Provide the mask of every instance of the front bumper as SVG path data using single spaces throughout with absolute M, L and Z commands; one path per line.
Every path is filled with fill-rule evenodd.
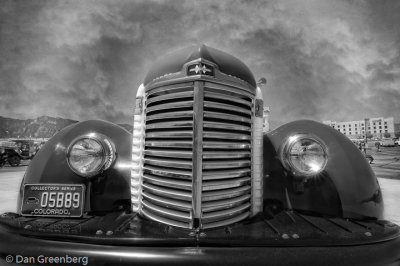
M 400 248 L 399 227 L 387 222 L 364 222 L 335 219 L 328 219 L 283 212 L 274 218 L 267 220 L 261 217 L 257 217 L 251 221 L 229 227 L 197 232 L 174 228 L 154 222 L 144 220 L 132 214 L 115 213 L 100 217 L 89 217 L 85 219 L 31 219 L 9 214 L 0 218 L 0 265 L 53 265 L 56 258 L 66 265 L 214 265 L 392 265 L 400 265 Z M 13 262 L 9 264 L 3 263 L 11 258 Z

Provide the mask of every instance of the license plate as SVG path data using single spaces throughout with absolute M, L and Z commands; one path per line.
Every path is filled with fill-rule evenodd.
M 51 184 L 25 184 L 21 210 L 21 214 L 24 216 L 58 217 L 81 217 L 83 213 L 84 197 L 85 185 Z

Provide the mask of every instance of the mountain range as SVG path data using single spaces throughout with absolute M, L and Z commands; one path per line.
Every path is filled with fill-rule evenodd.
M 35 119 L 28 119 L 24 120 L 4 117 L 0 116 L 0 138 L 49 138 L 65 127 L 75 123 L 80 122 L 79 121 L 57 117 L 56 118 L 48 116 L 42 116 Z M 127 130 L 132 133 L 132 125 L 126 124 L 118 124 Z

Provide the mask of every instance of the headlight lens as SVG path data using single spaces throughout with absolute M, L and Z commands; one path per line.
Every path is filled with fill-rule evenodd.
M 68 156 L 68 162 L 71 169 L 77 174 L 85 177 L 89 177 L 93 176 L 97 174 L 102 170 L 106 169 L 110 166 L 113 161 L 115 157 L 112 145 L 109 141 L 101 137 L 84 137 L 79 138 L 73 142 L 69 149 Z
M 323 171 L 326 165 L 327 161 L 326 145 L 320 140 L 317 137 L 304 134 L 300 134 L 289 137 L 284 147 L 282 156 L 282 160 L 284 165 L 286 169 L 290 171 L 296 176 L 304 177 L 313 176 Z

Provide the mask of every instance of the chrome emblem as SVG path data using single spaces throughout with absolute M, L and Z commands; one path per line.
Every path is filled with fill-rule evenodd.
M 214 71 L 213 67 L 206 64 L 198 63 L 191 65 L 188 66 L 187 71 L 187 75 L 199 75 L 197 74 L 213 76 L 214 75 Z

